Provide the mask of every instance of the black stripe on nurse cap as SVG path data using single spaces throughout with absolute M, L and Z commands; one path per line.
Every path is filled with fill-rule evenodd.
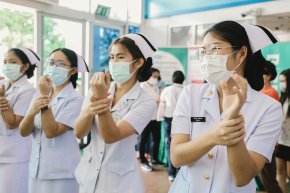
M 78 65 L 77 69 L 78 67 L 78 72 L 89 72 L 88 65 L 87 64 L 81 55 L 76 54 L 77 56 L 77 67 Z
M 255 25 L 259 27 L 266 33 L 273 43 L 273 44 L 278 42 L 278 40 L 273 36 L 275 35 L 271 34 L 271 32 L 266 28 L 262 26 L 257 25 Z
M 260 26 L 253 25 L 249 24 L 241 24 L 244 28 L 247 34 L 251 48 L 253 54 L 254 53 L 269 45 L 274 44 L 278 42 L 278 38 L 276 37 L 272 31 L 267 28 Z
M 152 44 L 144 35 L 140 34 L 127 34 L 121 37 L 126 37 L 134 41 L 135 43 L 138 47 L 142 53 L 144 57 L 147 60 L 150 56 L 151 58 L 156 50 L 154 46 Z
M 140 36 L 146 41 L 153 51 L 156 51 L 155 47 L 154 47 L 144 35 L 138 33 L 136 33 Z

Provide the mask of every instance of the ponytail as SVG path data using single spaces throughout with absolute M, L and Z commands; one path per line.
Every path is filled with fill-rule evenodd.
M 153 64 L 152 59 L 151 57 L 148 57 L 147 60 L 145 60 L 144 64 L 142 66 L 138 71 L 137 76 L 138 81 L 142 82 L 146 81 L 150 78 L 151 74 L 151 71 L 150 71 Z

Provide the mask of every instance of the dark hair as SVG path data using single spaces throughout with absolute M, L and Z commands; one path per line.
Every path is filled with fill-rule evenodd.
M 253 54 L 250 46 L 249 39 L 245 30 L 243 26 L 242 27 L 239 23 L 232 21 L 224 21 L 219 23 L 218 23 L 213 26 L 207 31 L 206 30 L 205 36 L 207 33 L 211 33 L 224 41 L 228 42 L 232 45 L 234 50 L 239 50 L 243 46 L 247 47 L 247 54 L 244 73 L 244 76 L 247 80 L 252 88 L 258 91 L 262 89 L 264 85 L 263 76 L 266 61 L 264 57 L 262 55 L 260 50 L 256 52 Z
M 31 64 L 26 54 L 21 50 L 17 48 L 12 48 L 7 51 L 9 52 L 14 52 L 15 55 L 21 60 L 22 64 L 29 64 L 29 66 L 26 72 L 25 72 L 27 76 L 27 77 L 29 80 L 32 76 L 33 78 L 34 72 L 35 67 L 36 69 L 36 64 Z M 35 54 L 32 50 L 28 49 L 34 54 Z M 37 57 L 38 59 L 38 56 Z
M 264 71 L 265 76 L 266 75 L 270 75 L 271 76 L 270 80 L 272 81 L 273 80 L 277 77 L 277 73 L 275 65 L 271 62 L 266 60 Z
M 151 74 L 151 76 L 154 72 L 158 72 L 160 75 L 160 71 L 157 69 L 152 67 L 150 70 Z
M 184 82 L 185 78 L 185 77 L 182 71 L 175 71 L 172 76 L 172 79 L 173 83 L 182 84 Z
M 130 53 L 132 56 L 134 61 L 135 60 L 141 58 L 145 59 L 144 60 L 144 64 L 138 69 L 137 74 L 137 80 L 141 82 L 146 81 L 150 78 L 151 74 L 150 69 L 153 63 L 152 64 L 152 59 L 151 57 L 145 58 L 139 48 L 135 43 L 134 41 L 129 38 L 125 37 L 121 37 L 116 39 L 115 39 L 110 46 L 109 49 L 111 49 L 112 45 L 119 44 L 120 44 L 126 48 Z
M 59 48 L 54 50 L 50 53 L 49 57 L 50 56 L 55 52 L 57 51 L 61 51 L 67 58 L 71 64 L 72 69 L 73 67 L 78 68 L 78 64 L 77 63 L 78 59 L 77 58 L 77 54 L 72 50 L 65 48 Z M 78 78 L 78 73 L 76 73 L 70 76 L 70 81 L 73 85 L 74 88 L 76 88 L 77 84 L 76 82 Z
M 282 75 L 284 75 L 286 78 L 286 91 L 284 92 L 281 91 L 281 94 L 280 101 L 282 105 L 285 103 L 285 102 L 287 98 L 289 102 L 290 96 L 290 69 L 287 69 L 283 71 L 279 74 Z M 288 106 L 287 116 L 290 116 L 290 102 L 287 103 L 289 103 Z

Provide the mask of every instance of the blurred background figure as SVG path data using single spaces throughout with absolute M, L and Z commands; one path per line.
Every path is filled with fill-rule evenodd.
M 276 179 L 276 168 L 275 155 L 276 151 L 274 151 L 272 158 L 271 163 L 265 163 L 265 164 L 261 172 L 261 174 L 263 185 L 268 193 L 282 193 L 282 191 Z M 280 98 L 278 93 L 276 89 L 271 85 L 271 81 L 272 81 L 277 77 L 277 73 L 275 65 L 271 62 L 267 60 L 265 66 L 264 70 L 265 70 L 263 77 L 264 81 L 264 86 L 262 90 L 260 92 L 265 94 L 279 101 Z
M 171 124 L 173 116 L 173 113 L 175 109 L 177 102 L 183 88 L 183 84 L 185 77 L 182 71 L 175 71 L 173 74 L 172 79 L 173 85 L 164 88 L 164 89 L 161 93 L 159 105 L 157 115 L 157 121 L 161 121 L 164 120 L 164 126 L 166 130 L 166 148 L 168 159 L 168 178 L 170 182 L 172 182 L 176 176 L 177 172 L 177 170 L 172 164 L 170 159 L 170 155 L 171 133 Z
M 277 179 L 280 186 L 283 192 L 284 193 L 286 192 L 286 187 L 287 179 L 290 175 L 290 111 L 289 104 L 290 92 L 289 94 L 290 88 L 290 69 L 288 69 L 281 72 L 279 77 L 280 81 L 280 85 L 281 95 L 280 101 L 283 106 L 284 118 L 283 124 L 282 125 L 282 129 L 278 143 L 276 158 L 277 168 Z
M 152 119 L 149 123 L 145 128 L 140 137 L 140 144 L 139 151 L 140 155 L 141 167 L 144 171 L 153 171 L 153 165 L 162 165 L 163 163 L 158 160 L 159 145 L 160 141 L 161 131 L 161 127 L 160 122 L 156 120 L 157 118 L 157 110 L 156 110 L 153 115 Z M 160 91 L 157 85 L 158 81 L 158 77 L 160 76 L 160 72 L 159 70 L 155 68 L 151 68 L 151 76 L 146 82 L 142 82 L 140 86 L 144 90 L 151 96 L 155 99 L 156 103 L 156 107 L 158 106 L 159 102 L 159 95 Z M 146 144 L 151 142 L 150 141 L 150 135 L 152 132 L 152 154 L 151 156 L 152 160 L 148 160 L 145 156 Z M 150 148 L 151 150 L 151 145 Z

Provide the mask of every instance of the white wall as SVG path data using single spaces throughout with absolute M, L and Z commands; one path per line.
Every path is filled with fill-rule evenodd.
M 252 16 L 242 17 L 241 13 L 248 11 L 248 10 L 260 8 L 262 9 L 261 15 L 270 15 L 290 12 L 290 0 L 275 0 L 268 2 L 260 3 L 228 8 L 208 11 L 191 13 L 167 17 L 145 20 L 142 26 L 142 32 L 150 37 L 154 42 L 157 47 L 163 47 L 170 46 L 169 38 L 170 36 L 169 32 L 171 27 L 176 26 L 201 25 L 199 24 L 216 23 L 225 20 L 237 20 L 235 21 L 252 19 L 255 22 L 256 17 Z

